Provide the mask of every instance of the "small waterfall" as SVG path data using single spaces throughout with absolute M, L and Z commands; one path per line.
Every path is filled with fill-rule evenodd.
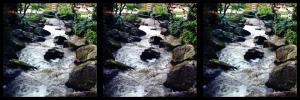
M 8 93 L 15 97 L 34 97 L 57 96 L 65 96 L 67 92 L 71 88 L 67 88 L 65 85 L 69 77 L 69 73 L 71 72 L 73 66 L 73 62 L 75 59 L 75 53 L 71 51 L 67 48 L 63 48 L 63 47 L 59 45 L 55 45 L 53 40 L 55 36 L 62 36 L 67 37 L 64 30 L 54 30 L 61 26 L 53 26 L 45 25 L 44 29 L 50 32 L 51 35 L 45 37 L 46 39 L 44 42 L 28 43 L 25 48 L 22 49 L 18 54 L 19 60 L 25 62 L 38 68 L 37 70 L 32 70 L 25 72 L 23 72 L 10 83 L 8 83 L 4 90 Z M 61 59 L 54 59 L 49 62 L 44 60 L 44 55 L 47 50 L 52 48 L 57 47 L 64 52 L 64 57 Z
M 257 36 L 263 36 L 268 38 L 264 30 L 256 30 L 260 26 L 251 26 L 247 25 L 243 28 L 252 34 L 249 36 L 245 36 L 246 40 L 244 42 L 228 43 L 225 48 L 221 50 L 218 54 L 219 60 L 225 62 L 238 68 L 237 70 L 228 71 L 226 72 L 222 72 L 215 80 L 208 84 L 205 88 L 208 88 L 207 92 L 215 97 L 236 97 L 236 96 L 240 97 L 266 94 L 268 89 L 265 85 L 269 77 L 269 74 L 273 68 L 274 64 L 273 62 L 275 58 L 275 53 L 271 51 L 267 48 L 264 48 L 260 45 L 256 45 L 253 40 Z M 250 49 L 254 47 L 258 47 L 258 50 L 264 52 L 264 57 L 261 59 L 255 59 L 250 62 L 244 60 L 244 54 L 248 51 L 246 50 Z
M 142 40 L 139 42 L 128 43 L 124 44 L 119 50 L 114 53 L 115 60 L 125 64 L 136 69 L 123 72 L 119 72 L 119 75 L 114 78 L 113 80 L 108 83 L 106 91 L 110 94 L 115 97 L 134 97 L 155 96 L 163 96 L 167 90 L 163 85 L 167 77 L 167 73 L 169 72 L 170 66 L 171 57 L 171 53 L 167 51 L 162 48 L 160 48 L 156 45 L 152 45 L 148 42 L 151 36 L 157 36 L 164 37 L 160 34 L 160 30 L 151 30 L 152 26 L 144 26 L 142 25 L 138 28 L 146 32 L 146 35 L 141 37 Z M 160 52 L 160 58 L 150 60 L 149 62 L 145 62 L 140 59 L 140 56 L 144 50 L 150 48 L 148 47 L 153 47 Z

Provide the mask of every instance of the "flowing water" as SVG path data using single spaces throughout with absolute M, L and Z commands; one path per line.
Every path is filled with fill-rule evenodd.
M 215 97 L 234 97 L 255 96 L 264 95 L 269 89 L 265 85 L 269 77 L 269 74 L 273 68 L 274 64 L 273 62 L 275 58 L 275 53 L 271 51 L 267 48 L 264 48 L 260 45 L 255 45 L 254 41 L 253 41 L 255 36 L 265 36 L 268 40 L 268 36 L 266 35 L 264 30 L 255 30 L 260 26 L 251 26 L 247 25 L 243 28 L 248 31 L 252 34 L 249 36 L 245 36 L 246 40 L 243 42 L 232 43 L 228 43 L 225 48 L 221 50 L 218 54 L 219 60 L 225 62 L 238 68 L 237 70 L 227 71 L 228 72 L 223 72 L 210 83 L 206 86 L 203 87 L 207 89 L 208 93 Z M 244 55 L 248 49 L 254 48 L 252 47 L 258 47 L 260 51 L 264 52 L 264 57 L 261 59 L 254 59 L 249 62 L 244 59 Z
M 144 26 L 142 25 L 138 28 L 146 32 L 146 35 L 141 37 L 142 40 L 139 42 L 127 43 L 122 46 L 119 50 L 114 53 L 115 60 L 123 63 L 136 69 L 123 72 L 119 72 L 119 74 L 106 85 L 106 92 L 115 97 L 133 97 L 156 96 L 164 96 L 165 92 L 169 91 L 169 89 L 165 88 L 163 85 L 167 77 L 167 73 L 168 73 L 171 65 L 169 63 L 171 60 L 171 53 L 167 51 L 162 48 L 160 48 L 156 45 L 152 45 L 148 42 L 151 36 L 157 36 L 164 37 L 160 34 L 160 30 L 151 30 L 152 26 Z M 152 59 L 147 62 L 140 60 L 140 56 L 144 50 L 150 48 L 148 47 L 153 47 L 160 52 L 160 58 L 156 59 Z
M 63 48 L 62 46 L 54 44 L 53 40 L 55 36 L 62 36 L 67 37 L 64 30 L 56 30 L 54 29 L 62 26 L 51 26 L 47 25 L 43 28 L 51 33 L 51 35 L 45 37 L 46 39 L 44 42 L 30 43 L 18 53 L 19 60 L 25 62 L 38 68 L 37 70 L 32 70 L 25 72 L 23 72 L 18 76 L 11 82 L 4 86 L 4 90 L 11 95 L 15 97 L 33 97 L 56 96 L 65 96 L 68 91 L 72 91 L 72 89 L 66 87 L 65 84 L 69 78 L 69 74 L 72 70 L 73 62 L 75 59 L 75 53 L 70 51 L 68 48 Z M 52 47 L 57 47 L 64 52 L 64 57 L 61 59 L 56 59 L 48 61 L 44 60 L 44 55 L 48 49 L 54 48 Z

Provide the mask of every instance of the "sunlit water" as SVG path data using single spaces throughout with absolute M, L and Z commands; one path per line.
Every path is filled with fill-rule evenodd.
M 72 70 L 73 62 L 75 59 L 75 53 L 70 51 L 68 48 L 62 48 L 62 46 L 54 44 L 53 40 L 55 36 L 63 36 L 67 38 L 64 30 L 54 30 L 60 26 L 50 26 L 46 25 L 44 29 L 50 31 L 51 35 L 45 37 L 46 39 L 44 42 L 30 43 L 26 45 L 27 46 L 18 53 L 19 60 L 25 62 L 38 68 L 37 70 L 32 70 L 25 72 L 23 72 L 10 83 L 8 83 L 4 90 L 13 96 L 18 97 L 33 97 L 56 96 L 65 96 L 67 92 L 72 89 L 66 87 L 65 84 L 69 78 L 69 74 Z M 44 55 L 48 49 L 54 48 L 52 47 L 57 47 L 64 52 L 64 57 L 61 59 L 54 59 L 49 62 L 44 59 Z
M 218 97 L 233 97 L 256 96 L 261 95 L 259 96 L 265 95 L 268 89 L 265 85 L 269 77 L 269 74 L 273 68 L 274 65 L 275 53 L 271 51 L 267 48 L 264 48 L 260 45 L 256 45 L 253 41 L 255 36 L 263 36 L 269 39 L 264 30 L 254 30 L 259 26 L 251 26 L 245 25 L 244 29 L 249 31 L 252 34 L 249 36 L 245 36 L 246 40 L 243 42 L 231 43 L 227 44 L 225 48 L 221 50 L 218 54 L 219 60 L 225 62 L 238 68 L 237 70 L 223 72 L 213 81 L 204 87 L 208 90 L 205 91 L 213 96 Z M 258 47 L 260 51 L 264 52 L 264 57 L 261 59 L 255 59 L 249 62 L 244 59 L 244 55 L 248 49 L 254 48 L 252 47 Z
M 164 37 L 160 34 L 160 30 L 150 30 L 153 26 L 143 26 L 143 25 L 138 28 L 146 32 L 146 35 L 141 37 L 142 40 L 139 42 L 127 43 L 122 46 L 119 50 L 114 53 L 115 60 L 123 63 L 136 69 L 132 70 L 121 72 L 111 81 L 106 86 L 105 92 L 110 95 L 116 97 L 132 97 L 155 96 L 164 96 L 165 92 L 169 91 L 169 89 L 165 88 L 163 85 L 167 77 L 167 73 L 169 72 L 170 66 L 169 62 L 171 61 L 171 53 L 166 51 L 162 48 L 160 48 L 156 45 L 152 45 L 148 42 L 151 36 L 157 36 Z M 150 48 L 148 47 L 153 47 L 160 52 L 160 58 L 156 59 L 148 60 L 150 62 L 141 61 L 140 56 L 144 50 Z

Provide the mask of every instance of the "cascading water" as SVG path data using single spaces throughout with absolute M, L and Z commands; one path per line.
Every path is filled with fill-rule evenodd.
M 260 45 L 256 45 L 253 40 L 257 36 L 263 36 L 267 38 L 269 36 L 265 35 L 265 30 L 255 30 L 262 26 L 251 26 L 247 25 L 243 28 L 252 34 L 249 36 L 245 36 L 246 40 L 244 42 L 230 43 L 226 44 L 226 47 L 218 53 L 219 60 L 227 63 L 233 66 L 237 67 L 237 70 L 227 71 L 228 72 L 223 72 L 204 88 L 208 89 L 205 91 L 215 97 L 236 97 L 253 96 L 264 95 L 269 90 L 265 85 L 269 77 L 269 74 L 273 68 L 274 65 L 275 53 L 271 51 L 267 48 L 264 48 Z M 249 62 L 244 59 L 244 56 L 248 49 L 252 49 L 254 47 L 258 47 L 258 50 L 264 52 L 264 57 L 261 59 L 254 59 Z
M 33 66 L 37 67 L 37 70 L 32 70 L 25 72 L 23 72 L 12 81 L 5 86 L 4 90 L 9 94 L 15 97 L 29 97 L 60 96 L 65 96 L 68 91 L 72 91 L 72 89 L 66 87 L 65 84 L 69 78 L 69 74 L 72 70 L 73 62 L 75 59 L 75 53 L 71 51 L 67 48 L 63 48 L 63 47 L 59 45 L 55 45 L 53 40 L 55 36 L 62 36 L 67 37 L 64 30 L 55 30 L 55 29 L 63 26 L 53 26 L 45 25 L 44 29 L 51 33 L 51 35 L 45 37 L 46 39 L 44 42 L 30 43 L 26 45 L 27 46 L 18 53 L 19 60 L 27 63 Z M 54 59 L 49 62 L 44 60 L 44 55 L 48 49 L 54 48 L 52 47 L 57 47 L 64 52 L 64 57 L 61 59 Z
M 142 40 L 139 42 L 127 43 L 122 46 L 119 50 L 114 53 L 115 60 L 125 64 L 136 69 L 123 72 L 119 72 L 119 74 L 106 85 L 106 92 L 115 97 L 133 97 L 156 96 L 164 96 L 165 92 L 170 90 L 162 86 L 165 81 L 171 65 L 170 66 L 171 57 L 171 53 L 167 51 L 162 48 L 160 48 L 156 45 L 152 45 L 148 42 L 151 36 L 157 36 L 164 37 L 160 34 L 160 30 L 151 30 L 152 26 L 144 26 L 142 25 L 138 28 L 146 32 L 146 35 L 141 37 Z M 140 60 L 140 56 L 144 50 L 150 48 L 148 47 L 153 47 L 160 52 L 160 58 L 156 59 L 152 59 L 147 62 Z

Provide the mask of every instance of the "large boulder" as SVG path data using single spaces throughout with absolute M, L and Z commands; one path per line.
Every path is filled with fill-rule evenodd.
M 234 34 L 230 32 L 223 31 L 222 29 L 216 29 L 214 30 L 213 30 L 211 34 L 213 35 L 211 36 L 218 38 L 218 39 L 223 41 L 232 42 L 233 37 L 234 39 Z
M 32 42 L 42 42 L 46 40 L 44 37 L 40 36 L 35 36 L 32 40 Z
M 60 58 L 60 59 L 64 57 L 64 53 L 60 51 L 56 48 L 51 48 L 53 49 L 50 49 L 45 53 L 44 58 L 47 62 L 48 61 L 51 59 L 53 59 Z
M 140 57 L 143 61 L 147 61 L 149 58 L 149 60 L 154 58 L 157 59 L 160 57 L 160 53 L 154 50 L 155 49 L 151 47 L 149 48 L 144 50 L 140 56 Z
M 66 42 L 64 41 L 67 40 L 65 37 L 61 36 L 57 36 L 55 37 L 54 38 L 54 43 L 56 43 L 58 45 L 62 45 Z
M 250 32 L 246 30 L 241 27 L 236 27 L 234 30 L 234 34 L 241 36 L 247 36 L 251 34 Z
M 246 40 L 244 37 L 240 36 L 235 36 L 237 37 L 234 37 L 232 41 L 235 42 L 242 42 Z
M 115 40 L 116 39 L 111 38 L 107 38 L 107 42 L 106 40 L 107 44 L 107 46 L 112 52 L 116 51 L 122 47 L 120 42 Z
M 41 27 L 36 27 L 34 30 L 34 34 L 41 36 L 47 36 L 51 34 L 49 31 L 45 30 Z
M 225 43 L 217 38 L 216 37 L 212 37 L 211 40 L 211 44 L 212 42 L 211 46 L 217 51 L 221 50 L 221 49 L 225 48 Z
M 75 62 L 79 63 L 84 62 L 90 60 L 95 60 L 97 57 L 97 46 L 95 45 L 86 45 L 88 46 L 83 46 L 77 49 L 76 52 L 76 60 Z
M 66 86 L 70 87 L 76 90 L 89 90 L 93 88 L 97 82 L 97 66 L 95 65 L 95 61 L 89 61 L 74 67 L 74 68 L 70 74 L 69 79 L 66 84 Z
M 12 45 L 11 45 L 13 48 L 14 49 L 17 51 L 21 50 L 21 49 L 25 48 L 25 43 L 14 37 L 12 37 L 11 40 Z
M 146 35 L 146 32 L 143 31 L 135 27 L 131 29 L 130 34 L 134 36 L 142 36 Z
M 281 63 L 291 60 L 295 60 L 297 57 L 297 46 L 295 45 L 289 45 L 281 47 L 276 50 L 276 58 L 275 62 L 277 63 Z
M 196 61 L 192 60 L 194 61 L 186 61 L 175 66 L 173 66 L 173 67 L 169 73 L 168 73 L 166 82 L 164 83 L 164 87 L 165 86 L 174 90 L 183 91 L 190 89 L 196 83 L 197 71 L 197 65 Z
M 161 37 L 157 36 L 154 36 L 150 37 L 149 41 L 151 44 L 158 45 L 162 39 Z
M 111 31 L 108 31 L 107 35 L 108 33 L 108 35 L 116 40 L 120 41 L 127 42 L 129 37 L 130 37 L 130 34 L 129 33 L 120 31 L 116 29 L 112 29 Z
M 12 31 L 12 36 L 17 38 L 22 41 L 31 42 L 33 37 L 34 37 L 34 34 L 30 32 L 26 32 L 21 29 L 16 29 Z
M 185 60 L 192 59 L 195 55 L 196 53 L 194 48 L 193 45 L 189 45 L 190 44 L 186 45 L 180 46 L 176 48 L 172 51 L 172 61 L 170 62 L 175 63 L 181 62 Z
M 275 67 L 270 74 L 268 82 L 266 84 L 267 86 L 272 88 L 276 90 L 289 90 L 295 86 L 297 82 L 297 64 L 296 66 L 295 61 L 289 61 L 280 65 L 276 66 Z
M 261 36 L 258 36 L 254 37 L 254 43 L 256 43 L 258 45 L 263 45 L 265 40 L 267 40 L 265 37 Z
M 255 48 L 251 48 L 253 49 L 250 49 L 245 53 L 244 58 L 246 61 L 250 61 L 250 59 L 255 59 L 260 58 L 260 59 L 264 57 L 264 53 L 260 51 Z

